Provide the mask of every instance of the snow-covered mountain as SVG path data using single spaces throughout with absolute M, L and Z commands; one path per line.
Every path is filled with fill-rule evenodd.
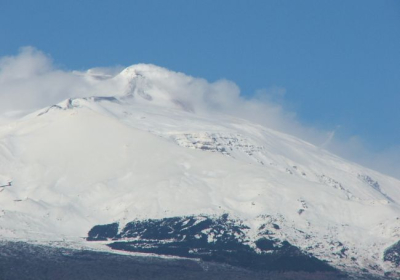
M 234 241 L 262 256 L 273 255 L 282 248 L 296 248 L 296 252 L 347 272 L 398 276 L 400 260 L 400 181 L 343 159 L 302 140 L 238 118 L 208 110 L 201 102 L 193 102 L 200 94 L 175 90 L 194 82 L 190 77 L 151 65 L 134 65 L 113 77 L 96 75 L 95 79 L 112 79 L 117 86 L 108 96 L 69 99 L 28 115 L 17 121 L 0 126 L 0 235 L 3 240 L 21 240 L 44 243 L 62 242 L 60 246 L 101 247 L 111 243 L 110 248 L 141 252 L 157 252 L 143 249 L 137 242 L 151 241 L 152 246 L 167 248 L 169 243 L 185 240 L 202 240 L 208 244 L 218 244 L 223 240 Z M 187 243 L 187 256 L 201 257 L 199 247 L 189 248 L 191 243 Z M 209 91 L 208 99 L 219 98 Z M 149 235 L 149 227 L 153 227 L 154 233 Z

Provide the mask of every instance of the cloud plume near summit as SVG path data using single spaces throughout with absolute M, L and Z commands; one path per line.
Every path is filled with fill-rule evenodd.
M 319 129 L 303 124 L 294 112 L 285 109 L 284 102 L 284 89 L 275 87 L 258 91 L 252 98 L 242 96 L 239 88 L 234 82 L 226 80 L 220 80 L 213 82 L 168 70 L 157 66 L 143 64 L 134 66 L 125 70 L 121 67 L 95 68 L 84 71 L 71 71 L 63 70 L 56 66 L 50 56 L 32 47 L 23 47 L 17 55 L 0 58 L 0 125 L 38 109 L 54 104 L 68 98 L 96 96 L 120 96 L 129 93 L 130 84 L 123 79 L 132 69 L 138 74 L 144 73 L 143 87 L 147 88 L 151 95 L 151 102 L 161 106 L 170 104 L 198 114 L 224 114 L 231 115 L 251 121 L 281 132 L 291 134 L 344 157 L 400 179 L 400 147 L 390 147 L 378 153 L 367 150 L 362 140 L 355 136 L 348 139 L 334 139 L 335 131 Z

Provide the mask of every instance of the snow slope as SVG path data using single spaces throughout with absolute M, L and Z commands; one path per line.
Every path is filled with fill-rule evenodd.
M 63 239 L 67 241 L 86 236 L 92 226 L 118 221 L 122 225 L 136 219 L 157 218 L 204 214 L 219 215 L 226 213 L 241 220 L 250 227 L 247 234 L 250 243 L 264 234 L 259 228 L 265 224 L 274 235 L 335 266 L 350 271 L 365 269 L 373 273 L 382 274 L 386 271 L 399 271 L 395 264 L 382 260 L 385 249 L 400 240 L 400 181 L 347 161 L 294 137 L 230 116 L 207 111 L 207 106 L 193 105 L 188 92 L 173 90 L 191 82 L 190 77 L 151 65 L 136 65 L 126 69 L 113 78 L 121 86 L 108 96 L 70 99 L 33 113 L 17 121 L 0 126 L 0 236 L 5 239 L 53 241 Z

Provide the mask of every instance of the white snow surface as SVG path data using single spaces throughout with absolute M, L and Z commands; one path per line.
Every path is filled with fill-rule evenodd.
M 99 97 L 70 99 L 0 126 L 0 235 L 2 239 L 53 242 L 60 240 L 73 240 L 84 246 L 84 238 L 93 225 L 119 222 L 121 227 L 126 223 L 135 219 L 158 218 L 200 214 L 219 215 L 225 213 L 242 220 L 249 226 L 248 239 L 250 243 L 262 236 L 258 229 L 261 224 L 279 224 L 280 230 L 271 228 L 275 235 L 336 266 L 350 271 L 377 265 L 376 273 L 398 269 L 382 261 L 384 249 L 400 240 L 400 181 L 340 158 L 322 149 L 294 137 L 230 116 L 209 112 L 206 107 L 192 106 L 189 92 L 172 92 L 181 85 L 172 84 L 170 76 L 179 76 L 182 83 L 191 83 L 190 77 L 151 65 L 134 65 L 112 78 L 121 85 L 107 97 Z M 345 255 L 338 255 L 346 247 Z

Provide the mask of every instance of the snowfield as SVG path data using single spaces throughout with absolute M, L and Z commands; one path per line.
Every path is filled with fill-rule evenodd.
M 232 116 L 209 112 L 205 109 L 192 106 L 186 92 L 171 92 L 182 85 L 172 81 L 172 77 L 184 84 L 190 83 L 190 77 L 151 65 L 134 65 L 112 78 L 120 86 L 108 96 L 70 99 L 35 112 L 20 119 L 0 126 L 0 235 L 3 240 L 21 240 L 46 243 L 61 241 L 82 246 L 92 246 L 84 239 L 94 225 L 118 222 L 121 228 L 130 221 L 141 219 L 156 219 L 195 215 L 229 215 L 244 222 L 249 228 L 246 233 L 246 242 L 252 246 L 257 239 L 266 234 L 265 227 L 278 239 L 285 240 L 318 258 L 346 271 L 366 270 L 373 274 L 381 275 L 385 272 L 400 272 L 398 264 L 383 259 L 385 250 L 400 240 L 400 181 L 340 158 L 320 148 L 296 138 Z

